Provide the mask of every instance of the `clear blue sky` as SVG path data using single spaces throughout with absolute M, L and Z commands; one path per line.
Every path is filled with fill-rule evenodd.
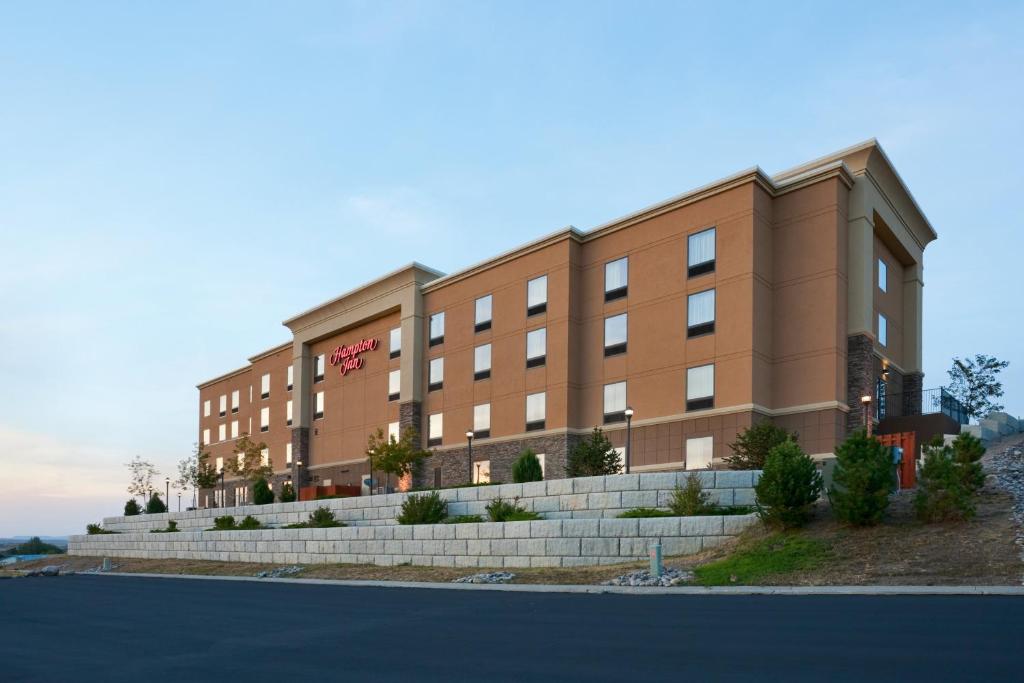
M 772 4 L 676 3 L 65 3 L 31 2 L 0 6 L 0 533 L 72 533 L 120 509 L 127 480 L 122 463 L 140 453 L 169 473 L 196 441 L 197 381 L 241 365 L 248 355 L 289 339 L 280 320 L 413 259 L 449 272 L 568 224 L 584 229 L 755 164 L 771 173 L 874 136 L 882 143 L 941 236 L 925 253 L 925 386 L 943 385 L 951 356 L 985 352 L 1012 361 L 1005 378 L 1008 409 L 1024 413 L 1024 357 L 1021 353 L 1022 147 L 1024 128 L 1024 6 L 1019 3 L 776 3 Z

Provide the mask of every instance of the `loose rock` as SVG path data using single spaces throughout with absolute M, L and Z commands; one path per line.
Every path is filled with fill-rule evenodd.
M 510 572 L 493 572 L 489 573 L 481 573 L 463 577 L 452 580 L 453 583 L 491 584 L 498 584 L 507 583 L 511 581 L 515 578 L 515 574 Z
M 259 572 L 254 577 L 261 578 L 282 578 L 300 573 L 305 569 L 300 566 L 295 565 L 277 568 L 271 570 Z
M 672 568 L 665 568 L 660 577 L 655 577 L 647 570 L 639 570 L 605 581 L 600 585 L 619 586 L 675 586 L 692 581 L 694 575 L 692 571 L 683 570 Z

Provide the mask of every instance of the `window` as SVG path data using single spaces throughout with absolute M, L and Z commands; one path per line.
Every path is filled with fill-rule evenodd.
M 211 413 L 211 403 L 208 399 L 203 402 L 203 417 L 209 417 Z
M 474 380 L 481 380 L 490 378 L 491 374 L 491 344 L 484 344 L 486 345 L 477 346 L 474 351 Z
M 401 373 L 400 369 L 389 371 L 388 380 L 388 401 L 394 401 L 400 399 L 401 385 Z
M 265 399 L 269 398 L 270 394 L 270 383 L 271 379 L 270 374 L 264 374 L 261 378 L 261 399 Z
M 231 413 L 238 413 L 240 403 L 239 394 L 239 390 L 234 390 L 231 394 Z
M 320 391 L 315 394 L 314 407 L 314 419 L 321 419 L 324 415 L 324 392 Z
M 481 460 L 473 463 L 473 483 L 475 484 L 490 483 L 490 460 Z
M 227 412 L 227 395 L 221 395 L 219 399 L 219 416 L 222 417 L 226 416 Z
M 285 444 L 285 465 L 292 465 L 292 444 L 289 442 Z
M 475 300 L 475 332 L 481 332 L 490 329 L 492 324 L 492 295 L 488 295 Z
M 542 473 L 542 479 L 546 474 L 545 462 L 546 458 L 544 453 L 540 453 L 535 455 L 538 460 L 541 467 Z
M 210 445 L 210 430 L 207 428 L 202 430 L 202 445 Z
M 286 425 L 291 426 L 293 422 L 293 402 L 290 398 L 286 403 Z
M 230 425 L 230 434 L 232 439 L 238 438 L 239 434 L 239 425 L 237 420 L 233 420 Z
M 546 311 L 547 301 L 547 275 L 529 281 L 527 287 L 527 315 L 530 316 L 542 313 Z
M 262 407 L 260 413 L 260 432 L 266 432 L 269 430 L 270 414 L 270 407 Z
M 216 471 L 218 474 L 224 471 L 224 466 L 223 457 L 216 457 Z
M 883 292 L 887 292 L 887 265 L 882 259 L 878 259 L 878 287 Z
M 475 438 L 486 438 L 490 436 L 490 404 L 474 405 L 474 411 L 473 430 Z
M 545 365 L 546 361 L 546 328 L 541 328 L 527 332 L 526 359 L 526 367 L 531 368 Z
M 291 364 L 287 367 L 286 380 L 286 390 L 290 392 L 293 388 L 293 374 L 294 368 Z
M 714 365 L 710 364 L 687 369 L 686 410 L 697 410 L 711 408 L 714 404 Z
M 544 392 L 526 395 L 526 431 L 530 431 L 541 430 L 545 428 L 546 412 L 546 395 Z
M 264 468 L 270 465 L 269 448 L 265 448 L 261 450 L 261 464 Z
M 626 399 L 626 382 L 617 382 L 619 383 L 608 384 L 604 386 L 604 424 L 620 422 L 625 420 L 625 411 L 627 406 Z
M 388 424 L 387 435 L 388 433 L 388 439 L 398 441 L 400 438 L 400 423 L 396 421 Z
M 314 383 L 322 381 L 324 379 L 325 365 L 325 354 L 319 354 L 314 359 Z
M 715 326 L 715 290 L 712 289 L 689 295 L 687 303 L 687 337 L 694 337 L 714 332 Z
M 444 362 L 443 357 L 438 357 L 430 360 L 429 364 L 428 391 L 434 391 L 443 388 Z
M 605 264 L 605 301 L 607 302 L 622 298 L 627 296 L 628 286 L 628 257 L 622 258 Z
M 691 235 L 688 239 L 688 278 L 715 271 L 715 245 L 716 231 L 714 227 Z
M 711 467 L 713 454 L 713 439 L 710 435 L 706 437 L 692 438 L 686 439 L 685 466 L 687 470 L 708 469 Z
M 616 473 L 620 473 L 624 472 L 625 468 L 625 447 L 614 447 L 613 450 L 617 457 L 617 469 Z
M 622 354 L 627 351 L 627 314 L 624 313 L 619 315 L 606 318 L 604 330 L 604 355 L 607 357 Z
M 430 316 L 429 321 L 429 346 L 434 346 L 443 343 L 444 337 L 445 316 L 444 311 Z
M 222 442 L 227 439 L 226 424 L 220 424 L 218 427 L 218 442 Z
M 443 415 L 439 413 L 429 415 L 428 422 L 428 446 L 436 446 L 442 444 L 443 428 Z
M 389 346 L 390 352 L 390 358 L 392 359 L 400 357 L 401 353 L 401 328 L 395 328 L 390 331 L 390 342 Z
M 878 314 L 878 340 L 880 345 L 885 346 L 887 345 L 887 320 L 885 316 L 881 314 Z

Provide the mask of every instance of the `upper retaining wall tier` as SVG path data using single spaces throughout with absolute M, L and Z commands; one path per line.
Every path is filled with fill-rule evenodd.
M 682 486 L 690 472 L 663 472 L 614 475 L 440 490 L 441 497 L 449 501 L 449 515 L 477 514 L 486 517 L 486 505 L 494 498 L 520 498 L 520 505 L 549 519 L 615 518 L 624 510 L 639 507 L 664 507 L 676 486 Z M 335 513 L 336 518 L 351 526 L 394 525 L 402 503 L 410 493 L 389 494 L 291 503 L 277 503 L 261 506 L 252 505 L 134 516 L 105 518 L 103 524 L 106 529 L 121 532 L 138 532 L 166 528 L 168 520 L 175 520 L 181 530 L 199 530 L 212 528 L 215 516 L 232 515 L 238 521 L 250 514 L 265 525 L 273 527 L 305 521 L 310 513 L 318 507 L 327 507 Z M 753 487 L 760 475 L 760 471 L 698 471 L 700 478 L 713 503 L 720 505 L 752 505 L 754 501 Z
M 217 532 L 139 533 L 69 537 L 68 553 L 74 555 L 161 559 L 183 559 L 296 564 L 350 563 L 389 566 L 409 563 L 422 566 L 468 567 L 568 567 L 618 563 L 646 557 L 651 544 L 660 542 L 665 555 L 689 555 L 718 545 L 756 522 L 756 514 L 728 516 L 676 517 L 640 519 L 559 519 L 518 522 L 403 526 L 387 525 L 318 529 L 283 529 Z

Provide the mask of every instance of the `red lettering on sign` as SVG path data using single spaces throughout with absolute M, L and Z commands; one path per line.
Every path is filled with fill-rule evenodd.
M 371 339 L 363 339 L 356 343 L 351 345 L 336 347 L 332 353 L 330 359 L 331 366 L 340 366 L 339 371 L 342 376 L 353 370 L 360 370 L 364 365 L 364 359 L 360 356 L 363 352 L 376 350 L 379 345 L 379 341 L 376 337 Z

